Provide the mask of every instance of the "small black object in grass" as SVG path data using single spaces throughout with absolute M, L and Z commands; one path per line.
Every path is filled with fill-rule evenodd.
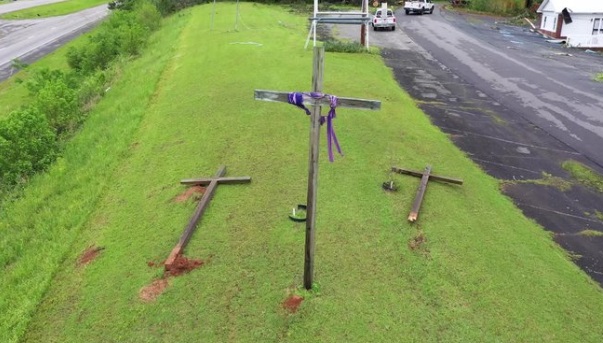
M 398 189 L 398 188 L 394 183 L 393 181 L 387 181 L 382 184 L 383 189 L 387 191 L 397 191 Z
M 305 222 L 306 220 L 306 209 L 307 209 L 306 205 L 300 204 L 298 204 L 297 207 L 292 209 L 292 213 L 289 216 L 290 219 L 296 222 Z

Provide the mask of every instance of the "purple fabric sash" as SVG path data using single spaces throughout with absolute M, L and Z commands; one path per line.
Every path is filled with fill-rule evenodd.
M 320 121 L 320 125 L 323 125 L 326 120 L 327 126 L 327 139 L 329 158 L 329 162 L 334 162 L 333 143 L 342 157 L 343 154 L 336 136 L 332 121 L 336 118 L 337 96 L 318 93 L 309 93 L 293 92 L 288 94 L 288 102 L 304 110 L 308 116 L 311 112 L 303 103 L 304 96 L 308 96 L 313 99 L 318 100 L 326 97 L 329 99 L 330 109 L 327 116 L 321 116 Z

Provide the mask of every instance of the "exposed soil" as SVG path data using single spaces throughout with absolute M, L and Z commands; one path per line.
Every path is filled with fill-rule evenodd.
M 178 255 L 171 267 L 170 270 L 165 270 L 162 278 L 154 280 L 151 284 L 142 288 L 139 293 L 140 299 L 146 302 L 154 301 L 169 285 L 168 280 L 171 277 L 176 277 L 189 272 L 204 265 L 205 261 L 198 259 L 190 259 L 182 255 Z M 150 267 L 164 267 L 164 263 L 153 261 L 148 261 L 147 264 Z
M 200 186 L 198 185 L 194 185 L 196 186 L 192 186 L 187 189 L 182 193 L 174 198 L 174 202 L 179 203 L 181 203 L 187 201 L 190 197 L 194 197 L 197 198 L 202 194 L 205 192 L 205 187 Z
M 284 309 L 291 313 L 295 313 L 298 309 L 304 299 L 304 298 L 298 295 L 292 295 L 283 301 L 282 305 Z
M 198 259 L 190 259 L 182 255 L 178 255 L 171 266 L 169 270 L 166 270 L 165 274 L 168 276 L 178 276 L 189 272 L 203 265 L 205 261 Z
M 423 232 L 419 232 L 416 236 L 410 239 L 408 245 L 410 249 L 414 251 L 417 250 L 421 249 L 423 245 L 427 241 L 425 236 Z
M 82 253 L 78 259 L 77 264 L 78 266 L 82 266 L 87 264 L 94 260 L 100 253 L 104 248 L 105 247 L 90 246 Z
M 142 288 L 139 293 L 139 296 L 141 300 L 148 302 L 154 301 L 166 289 L 169 284 L 167 278 L 163 278 L 154 280 L 151 284 Z

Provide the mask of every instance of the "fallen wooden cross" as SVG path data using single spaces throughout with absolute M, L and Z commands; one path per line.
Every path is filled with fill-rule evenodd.
M 169 271 L 177 258 L 188 243 L 199 221 L 212 198 L 218 185 L 222 183 L 227 184 L 234 184 L 247 183 L 251 181 L 251 177 L 223 177 L 226 172 L 226 167 L 221 165 L 217 172 L 213 178 L 186 179 L 181 181 L 181 184 L 190 185 L 202 185 L 207 187 L 181 237 L 179 241 L 173 249 L 164 263 L 165 269 Z
M 315 244 L 314 237 L 317 208 L 316 206 L 317 200 L 318 171 L 321 110 L 321 105 L 330 106 L 330 99 L 323 96 L 313 97 L 307 94 L 303 94 L 303 103 L 311 105 L 312 109 L 310 119 L 309 169 L 308 174 L 308 185 L 307 198 L 305 256 L 304 263 L 304 287 L 308 290 L 312 288 L 313 279 L 314 251 Z M 317 95 L 324 95 L 322 92 L 324 64 L 324 47 L 315 47 L 314 51 L 312 85 L 312 94 Z M 337 97 L 337 103 L 336 107 L 343 107 L 361 109 L 379 110 L 381 105 L 381 101 L 350 98 Z M 255 99 L 258 100 L 290 103 L 289 98 L 290 93 L 284 92 L 265 90 L 255 90 Z
M 425 168 L 424 172 L 420 172 L 396 167 L 392 167 L 392 171 L 397 173 L 409 175 L 417 177 L 421 177 L 421 182 L 418 188 L 412 208 L 408 218 L 409 222 L 414 222 L 417 220 L 420 207 L 429 181 L 433 180 L 462 185 L 464 180 L 457 179 L 441 176 L 431 174 L 431 166 L 429 165 Z

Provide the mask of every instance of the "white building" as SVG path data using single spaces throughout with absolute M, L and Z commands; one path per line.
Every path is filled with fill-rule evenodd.
M 566 39 L 568 46 L 586 48 L 603 48 L 603 0 L 544 0 L 536 12 L 541 13 L 540 31 L 545 34 L 552 37 L 562 39 Z

